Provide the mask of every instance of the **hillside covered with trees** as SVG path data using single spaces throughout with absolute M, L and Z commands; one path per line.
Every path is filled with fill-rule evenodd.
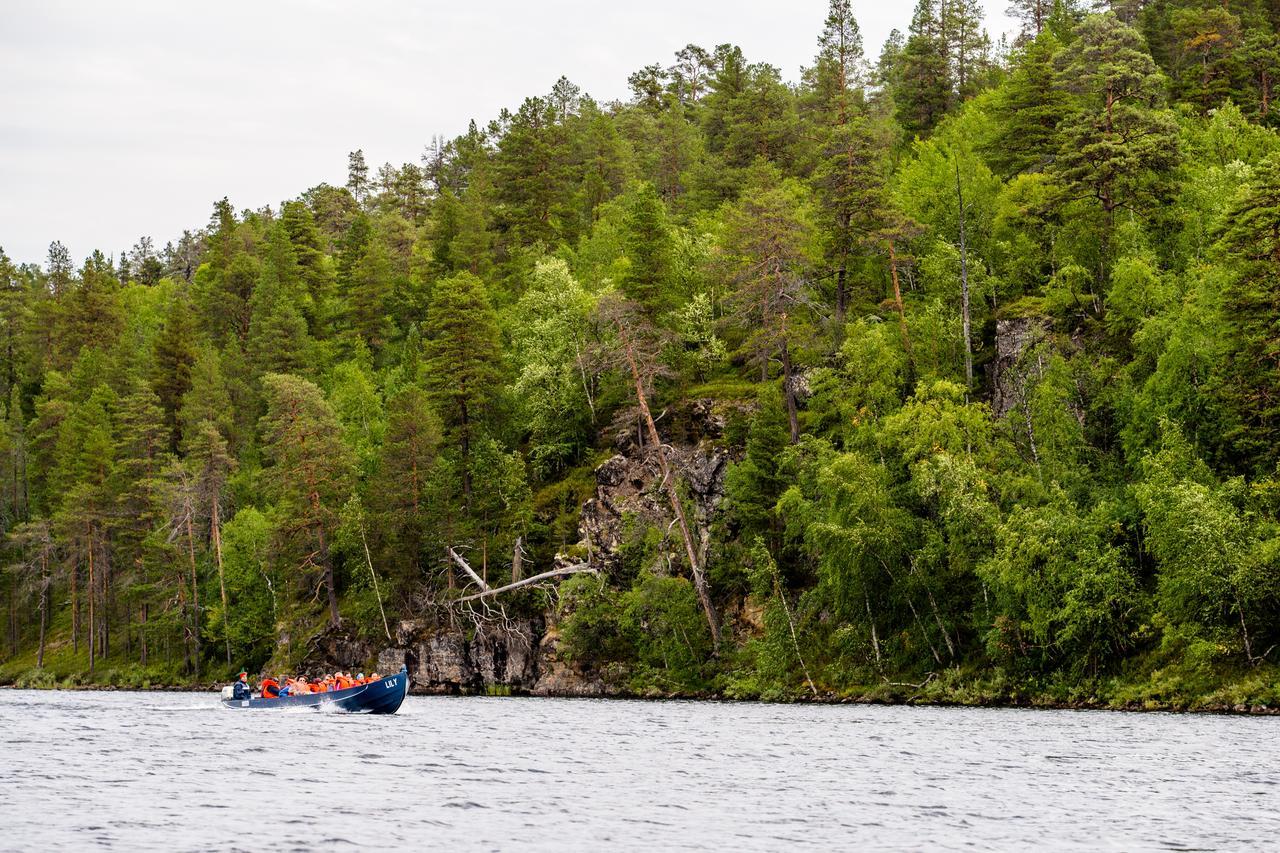
M 55 241 L 42 267 L 0 257 L 0 526 L 4 526 L 0 676 L 21 681 L 178 682 L 301 662 L 315 637 L 337 631 L 377 640 L 402 618 L 449 618 L 453 601 L 476 588 L 447 555 L 452 546 L 495 586 L 569 560 L 599 571 L 503 597 L 504 611 L 548 614 L 567 664 L 605 674 L 632 690 L 774 698 L 900 689 L 915 695 L 1168 703 L 1280 701 L 1280 148 L 1272 90 L 1280 73 L 1280 4 L 1271 0 L 1016 0 L 1022 31 L 1013 44 L 992 44 L 977 0 L 919 0 L 908 26 L 869 59 L 848 0 L 834 0 L 798 81 L 732 45 L 686 48 L 631 75 L 628 102 L 598 103 L 568 80 L 452 140 L 432 140 L 420 160 L 373 169 L 354 151 L 346 186 L 317 185 L 275 208 L 240 210 L 222 198 L 208 223 L 168 243 L 75 260 Z M 670 513 L 662 523 L 629 518 L 622 541 L 606 552 L 580 533 L 580 515 L 619 431 L 636 436 L 656 472 L 645 486 Z M 716 512 L 700 518 L 676 455 L 693 404 L 717 411 L 724 427 L 712 441 L 730 460 Z

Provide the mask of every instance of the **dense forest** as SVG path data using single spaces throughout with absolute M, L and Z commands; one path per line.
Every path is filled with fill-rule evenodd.
M 451 548 L 495 586 L 567 563 L 596 570 L 502 597 L 501 611 L 545 612 L 556 623 L 562 659 L 644 690 L 766 698 L 846 694 L 877 685 L 1123 702 L 1280 701 L 1274 650 L 1280 638 L 1280 123 L 1271 101 L 1280 70 L 1280 3 L 1273 0 L 1016 0 L 1019 35 L 993 44 L 977 0 L 919 0 L 908 26 L 868 59 L 849 0 L 834 0 L 798 83 L 732 45 L 687 48 L 630 76 L 630 100 L 600 104 L 568 80 L 452 140 L 431 140 L 419 161 L 370 169 L 360 150 L 350 154 L 346 186 L 317 185 L 275 208 L 239 211 L 222 198 L 205 227 L 77 264 L 56 241 L 42 266 L 0 258 L 0 523 L 4 527 L 0 674 L 9 680 L 168 683 L 298 663 L 321 633 L 386 637 L 397 620 L 444 613 L 476 586 L 449 555 Z M 632 517 L 610 551 L 580 534 L 579 516 L 621 431 L 646 448 L 663 523 Z M 715 513 L 700 512 L 677 458 L 697 406 L 716 411 L 724 426 L 710 441 L 731 460 Z

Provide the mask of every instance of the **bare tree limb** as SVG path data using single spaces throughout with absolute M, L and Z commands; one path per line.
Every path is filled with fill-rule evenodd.
M 549 571 L 534 575 L 520 581 L 496 588 L 487 588 L 482 592 L 462 597 L 456 600 L 456 603 L 462 603 L 484 598 L 490 596 L 531 585 L 553 578 L 581 574 L 599 574 L 598 570 L 589 566 L 578 565 Z
M 448 548 L 447 552 L 451 559 L 458 565 L 479 585 L 482 590 L 489 591 L 490 587 L 469 565 L 453 548 Z

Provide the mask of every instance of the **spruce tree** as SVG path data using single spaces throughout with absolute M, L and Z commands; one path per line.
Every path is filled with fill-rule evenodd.
M 463 498 L 469 508 L 472 488 L 471 458 L 473 441 L 495 396 L 495 388 L 502 375 L 501 367 L 502 349 L 497 317 L 490 304 L 484 283 L 474 275 L 464 272 L 438 282 L 433 290 L 424 327 L 424 381 L 459 451 Z
M 944 116 L 951 101 L 953 85 L 947 45 L 942 28 L 944 22 L 938 0 L 918 0 L 906 42 L 895 64 L 895 80 L 894 99 L 897 109 L 897 119 L 906 132 L 916 135 L 927 135 Z
M 1045 29 L 1040 36 L 1025 44 L 1015 57 L 1013 66 L 1006 80 L 996 91 L 994 96 L 1001 119 L 997 124 L 994 136 L 984 152 L 992 165 L 1007 177 L 1025 171 L 1039 171 L 1048 166 L 1056 156 L 1057 125 L 1070 105 L 1068 96 L 1059 84 L 1054 67 L 1054 59 L 1061 46 L 1051 30 Z
M 176 451 L 180 442 L 182 430 L 178 415 L 183 399 L 191 386 L 192 367 L 196 359 L 195 321 L 190 303 L 184 296 L 178 296 L 170 301 L 164 325 L 153 346 L 154 367 L 151 384 L 163 412 L 163 418 L 169 433 L 169 448 Z
M 672 276 L 673 246 L 665 205 L 651 184 L 642 184 L 633 193 L 624 220 L 624 243 L 628 262 L 622 284 L 623 293 L 640 305 L 652 316 L 656 316 L 671 305 L 670 285 Z

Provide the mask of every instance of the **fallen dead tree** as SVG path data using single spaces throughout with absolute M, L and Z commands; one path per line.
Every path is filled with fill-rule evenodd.
M 554 569 L 517 580 L 500 587 L 490 587 L 458 553 L 451 547 L 447 551 L 450 560 L 459 566 L 480 587 L 481 591 L 454 600 L 455 605 L 490 597 L 514 590 L 546 582 L 552 579 L 579 574 L 589 574 L 598 575 L 599 571 L 587 564 L 577 564 Z
M 459 598 L 456 602 L 461 603 L 492 596 L 516 589 L 533 585 L 555 578 L 579 574 L 588 574 L 599 575 L 599 570 L 586 565 L 575 565 L 547 571 L 498 588 L 490 588 L 481 592 Z

